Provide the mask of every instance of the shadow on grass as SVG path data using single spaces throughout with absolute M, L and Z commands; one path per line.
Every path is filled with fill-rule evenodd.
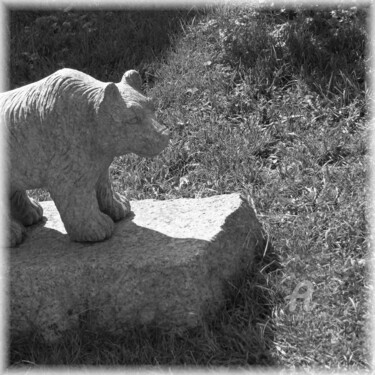
M 125 70 L 136 69 L 140 71 L 142 78 L 152 83 L 153 77 L 151 63 L 162 56 L 165 50 L 169 48 L 174 37 L 183 31 L 183 24 L 191 21 L 205 11 L 194 9 L 180 9 L 134 10 L 125 8 L 124 10 L 90 10 L 50 11 L 10 9 L 9 15 L 10 33 L 10 85 L 11 89 L 39 80 L 59 69 L 66 67 L 80 70 L 100 80 L 118 82 Z

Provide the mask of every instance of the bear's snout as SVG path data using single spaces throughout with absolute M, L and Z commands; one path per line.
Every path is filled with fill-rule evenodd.
M 170 132 L 167 127 L 161 124 L 153 118 L 147 126 L 148 130 L 146 132 L 147 136 L 145 140 L 146 141 L 143 145 L 143 150 L 137 154 L 141 156 L 153 157 L 157 155 L 163 151 L 168 145 L 170 140 Z

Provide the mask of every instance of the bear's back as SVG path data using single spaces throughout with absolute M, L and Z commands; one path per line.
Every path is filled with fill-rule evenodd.
M 0 112 L 6 124 L 10 127 L 17 124 L 22 118 L 35 115 L 37 112 L 40 116 L 45 117 L 49 111 L 53 110 L 57 103 L 62 101 L 71 102 L 83 109 L 91 98 L 95 97 L 98 92 L 104 88 L 105 84 L 82 72 L 68 68 L 63 68 L 44 78 L 36 82 L 0 94 Z

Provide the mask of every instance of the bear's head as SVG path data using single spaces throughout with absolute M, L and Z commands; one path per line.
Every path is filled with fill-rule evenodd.
M 122 80 L 118 83 L 109 83 L 105 85 L 99 106 L 98 119 L 99 129 L 98 134 L 101 139 L 98 140 L 105 152 L 109 152 L 116 156 L 123 155 L 129 153 L 134 153 L 140 156 L 149 157 L 156 156 L 168 145 L 170 137 L 168 129 L 157 121 L 155 115 L 155 109 L 151 100 L 142 94 L 141 87 L 141 79 L 139 73 L 134 70 L 129 70 L 123 75 Z

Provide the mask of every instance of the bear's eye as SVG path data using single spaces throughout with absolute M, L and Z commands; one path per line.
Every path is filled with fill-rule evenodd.
M 135 105 L 131 107 L 131 114 L 128 121 L 130 124 L 134 124 L 138 123 L 142 121 L 145 115 L 145 110 L 141 107 L 137 105 Z
M 138 124 L 140 122 L 139 117 L 135 116 L 134 117 L 128 118 L 126 122 L 127 123 L 133 125 Z
M 136 106 L 134 110 L 134 112 L 138 118 L 141 118 L 139 119 L 143 118 L 145 113 L 143 112 L 145 112 L 144 108 L 140 107 L 141 106 Z

